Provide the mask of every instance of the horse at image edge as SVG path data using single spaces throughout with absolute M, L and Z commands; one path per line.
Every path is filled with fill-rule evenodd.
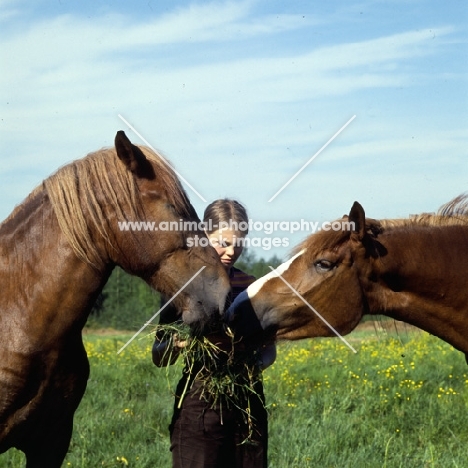
M 118 222 L 141 220 L 160 222 L 199 221 L 173 170 L 149 149 L 131 144 L 124 132 L 117 132 L 114 148 L 98 151 L 64 166 L 48 178 L 27 197 L 0 226 L 0 395 L 0 454 L 14 446 L 26 454 L 27 468 L 60 468 L 69 446 L 73 424 L 73 415 L 83 396 L 89 374 L 89 365 L 82 340 L 81 331 L 95 301 L 116 265 L 139 277 L 168 297 L 174 296 L 191 277 L 204 268 L 176 298 L 174 302 L 184 321 L 199 328 L 223 310 L 229 287 L 228 277 L 213 247 L 187 247 L 187 235 L 205 236 L 203 232 L 159 231 L 120 231 Z
M 437 214 L 423 214 L 406 219 L 380 220 L 366 219 L 363 207 L 356 201 L 347 216 L 343 218 L 342 229 L 321 231 L 311 235 L 296 248 L 294 256 L 275 270 L 253 283 L 227 310 L 226 319 L 237 332 L 246 338 L 247 329 L 256 330 L 256 339 L 270 340 L 281 339 L 295 340 L 304 338 L 337 336 L 326 322 L 339 334 L 345 335 L 354 329 L 365 315 L 382 314 L 418 327 L 444 340 L 468 356 L 468 195 L 461 195 L 442 207 Z M 251 311 L 248 328 L 244 323 L 247 310 Z

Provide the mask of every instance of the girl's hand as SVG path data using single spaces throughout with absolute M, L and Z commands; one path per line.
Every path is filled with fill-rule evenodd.
M 174 334 L 166 340 L 161 341 L 156 337 L 152 350 L 152 359 L 154 364 L 159 367 L 170 365 L 174 364 L 183 348 L 185 348 L 188 344 L 188 340 L 180 340 L 178 334 Z
M 178 334 L 174 334 L 172 337 L 172 342 L 174 347 L 177 348 L 183 349 L 184 348 L 188 345 L 188 341 L 186 340 L 180 340 Z

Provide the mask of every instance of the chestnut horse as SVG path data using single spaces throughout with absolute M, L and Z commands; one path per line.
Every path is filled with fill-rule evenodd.
M 60 169 L 32 192 L 0 226 L 0 452 L 16 447 L 26 454 L 28 468 L 53 468 L 60 467 L 68 449 L 72 431 L 74 413 L 84 393 L 89 375 L 89 366 L 82 340 L 81 332 L 93 304 L 116 264 L 141 279 L 170 298 L 204 267 L 200 274 L 176 297 L 175 303 L 187 324 L 204 324 L 223 309 L 229 288 L 228 278 L 214 248 L 187 247 L 188 231 L 125 231 L 119 229 L 119 222 L 142 220 L 173 222 L 189 221 L 196 225 L 199 220 L 173 170 L 148 148 L 133 146 L 123 132 L 117 132 L 114 148 L 95 152 Z
M 320 231 L 308 237 L 296 250 L 296 255 L 275 270 L 252 284 L 228 309 L 227 318 L 234 328 L 241 329 L 240 335 L 245 335 L 249 330 L 255 330 L 265 338 L 294 339 L 335 336 L 335 332 L 326 324 L 322 317 L 341 335 L 349 333 L 357 326 L 364 314 L 382 314 L 416 326 L 444 340 L 468 356 L 468 194 L 457 198 L 443 207 L 437 215 L 423 215 L 401 220 L 366 220 L 364 210 L 360 204 L 355 202 L 348 216 L 330 225 L 341 227 L 337 230 Z M 249 311 L 254 315 L 246 325 L 242 319 Z

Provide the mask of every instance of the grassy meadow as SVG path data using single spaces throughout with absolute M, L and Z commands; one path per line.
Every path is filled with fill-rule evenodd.
M 368 330 L 353 333 L 347 337 L 358 352 L 354 354 L 339 339 L 321 339 L 279 344 L 277 362 L 264 373 L 265 389 L 270 415 L 270 468 L 305 467 L 368 468 L 383 467 L 468 467 L 468 422 L 466 417 L 468 402 L 468 368 L 464 356 L 440 340 L 420 332 L 402 332 L 396 335 L 383 331 Z M 85 396 L 76 414 L 74 435 L 64 467 L 171 467 L 168 426 L 172 412 L 172 391 L 181 371 L 178 363 L 168 370 L 155 368 L 151 361 L 150 350 L 153 339 L 149 336 L 135 340 L 118 356 L 117 352 L 130 336 L 89 334 L 84 337 L 91 364 L 91 375 Z M 21 453 L 14 450 L 0 456 L 0 467 L 22 467 L 24 458 Z

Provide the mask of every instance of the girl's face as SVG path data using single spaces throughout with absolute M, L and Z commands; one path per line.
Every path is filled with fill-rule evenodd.
M 217 252 L 226 270 L 229 270 L 237 260 L 241 254 L 243 249 L 243 242 L 244 234 L 228 229 L 221 229 L 223 230 L 218 230 L 211 233 L 207 234 L 211 244 Z

